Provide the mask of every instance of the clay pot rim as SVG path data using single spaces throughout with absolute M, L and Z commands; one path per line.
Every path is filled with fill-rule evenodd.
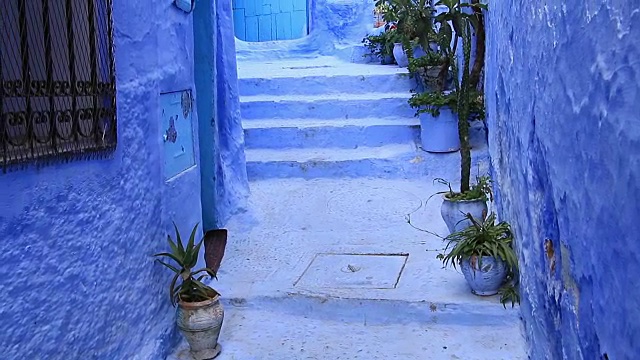
M 196 302 L 191 302 L 179 301 L 178 304 L 181 308 L 185 309 L 189 309 L 192 310 L 201 308 L 206 307 L 215 303 L 219 301 L 220 299 L 220 295 L 216 295 L 215 297 L 204 301 Z
M 452 202 L 457 203 L 455 202 L 461 203 L 465 203 L 482 202 L 486 203 L 487 200 L 482 198 L 475 199 L 469 200 L 466 199 L 462 200 L 454 200 L 450 199 L 447 197 L 448 193 L 447 194 L 443 194 L 443 199 L 446 201 Z

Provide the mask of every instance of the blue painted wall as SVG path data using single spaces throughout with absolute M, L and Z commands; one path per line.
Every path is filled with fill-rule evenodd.
M 640 320 L 640 250 L 638 217 L 640 213 L 640 60 L 640 3 L 636 1 L 595 0 L 569 0 L 559 3 L 517 0 L 510 2 L 492 2 L 488 20 L 488 58 L 486 80 L 488 114 L 490 121 L 490 148 L 501 197 L 502 215 L 513 223 L 518 241 L 523 295 L 522 311 L 532 359 L 604 359 L 635 359 L 639 358 Z
M 174 329 L 174 312 L 168 301 L 167 286 L 170 274 L 152 261 L 151 255 L 165 248 L 165 238 L 173 219 L 185 233 L 192 225 L 201 220 L 199 167 L 193 167 L 167 183 L 164 182 L 162 129 L 159 93 L 194 87 L 192 18 L 166 1 L 141 0 L 137 1 L 115 1 L 114 10 L 119 138 L 117 149 L 110 159 L 72 162 L 0 175 L 0 286 L 4 299 L 0 304 L 1 338 L 2 359 L 161 359 L 178 338 Z
M 236 37 L 242 40 L 254 42 L 297 39 L 308 35 L 307 6 L 307 0 L 233 0 L 233 14 L 235 33 Z
M 241 123 L 237 74 L 235 43 L 231 2 L 216 1 L 218 2 L 199 2 L 194 11 L 195 31 L 195 68 L 197 76 L 195 80 L 199 101 L 197 107 L 198 114 L 202 120 L 199 125 L 200 143 L 203 219 L 204 226 L 206 230 L 223 227 L 232 214 L 244 211 L 249 193 L 244 151 L 244 135 Z

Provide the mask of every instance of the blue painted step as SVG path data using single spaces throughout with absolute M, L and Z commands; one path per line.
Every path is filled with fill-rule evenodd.
M 247 78 L 239 79 L 240 95 L 246 96 L 266 94 L 273 95 L 283 95 L 292 94 L 303 95 L 326 94 L 360 94 L 373 92 L 386 93 L 396 93 L 411 89 L 415 86 L 414 81 L 407 74 L 396 73 L 391 74 L 351 75 L 328 75 L 307 76 L 298 78 L 290 77 L 258 78 Z
M 458 153 L 443 154 L 432 154 L 417 150 L 415 143 L 395 144 L 376 147 L 361 147 L 354 149 L 328 148 L 261 149 L 247 149 L 246 153 L 248 177 L 252 180 L 275 178 L 333 178 L 344 177 L 413 178 L 427 176 L 433 177 L 454 178 L 459 171 L 459 164 L 460 158 Z M 474 166 L 478 163 L 488 161 L 488 151 L 484 148 L 475 150 L 472 158 Z
M 245 121 L 243 125 L 245 130 L 245 143 L 248 148 L 269 148 L 273 149 L 286 148 L 319 148 L 323 147 L 344 148 L 356 148 L 362 146 L 374 147 L 389 144 L 408 143 L 418 141 L 419 131 L 419 120 L 413 117 L 405 118 L 373 118 L 351 119 L 273 119 L 251 120 Z
M 277 119 L 306 118 L 329 119 L 348 118 L 382 117 L 396 116 L 401 117 L 411 117 L 416 112 L 406 103 L 411 94 L 407 91 L 396 93 L 333 94 L 323 95 L 266 95 L 242 96 L 240 100 L 242 119 L 262 119 L 266 117 Z

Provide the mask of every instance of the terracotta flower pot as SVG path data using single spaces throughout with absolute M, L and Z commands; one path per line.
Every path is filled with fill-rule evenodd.
M 224 316 L 224 310 L 219 300 L 219 296 L 214 297 L 216 298 L 200 302 L 179 302 L 176 312 L 176 322 L 190 346 L 192 356 L 197 360 L 203 360 L 212 359 L 219 355 L 221 349 L 218 343 L 218 340 L 222 325 Z

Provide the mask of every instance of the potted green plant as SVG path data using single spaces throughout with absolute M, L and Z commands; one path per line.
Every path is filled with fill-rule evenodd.
M 445 194 L 444 208 L 448 202 L 457 202 L 460 214 L 468 214 L 477 203 L 486 203 L 485 197 L 473 190 L 470 183 L 471 165 L 471 148 L 469 138 L 469 121 L 475 105 L 482 104 L 483 109 L 479 113 L 484 114 L 483 95 L 478 95 L 479 78 L 484 62 L 477 58 L 480 54 L 484 58 L 484 49 L 484 40 L 478 38 L 480 31 L 484 37 L 483 12 L 488 6 L 477 1 L 465 2 L 460 0 L 440 0 L 434 6 L 444 10 L 436 15 L 434 19 L 438 29 L 437 36 L 439 45 L 454 70 L 454 85 L 457 97 L 455 105 L 457 117 L 458 134 L 460 145 L 459 151 L 461 156 L 460 181 L 459 191 L 454 194 Z M 471 63 L 472 34 L 476 31 L 476 59 L 472 70 Z M 459 41 L 462 45 L 463 64 L 458 70 L 456 53 Z
M 444 91 L 447 79 L 441 79 L 440 76 L 442 69 L 446 62 L 445 56 L 440 52 L 429 49 L 424 56 L 415 58 L 409 60 L 408 69 L 411 77 L 415 79 L 416 83 L 416 93 L 422 93 L 429 89 L 437 91 Z
M 394 64 L 394 59 L 393 50 L 395 42 L 398 41 L 398 31 L 391 25 L 386 25 L 384 31 L 377 35 L 367 35 L 362 41 L 365 47 L 369 52 L 363 56 L 370 56 L 379 59 L 383 65 Z
M 393 52 L 396 61 L 400 67 L 408 67 L 408 60 L 414 57 L 414 53 L 419 57 L 423 55 L 429 48 L 433 32 L 433 23 L 432 19 L 435 12 L 430 0 L 377 0 L 375 4 L 377 7 L 385 9 L 382 15 L 386 23 L 394 23 L 401 36 L 395 44 Z
M 445 267 L 451 265 L 455 268 L 460 267 L 468 284 L 474 294 L 485 296 L 497 294 L 504 286 L 506 280 L 513 277 L 517 270 L 518 264 L 516 255 L 512 247 L 513 239 L 509 223 L 503 221 L 496 224 L 496 213 L 492 213 L 482 221 L 467 213 L 467 218 L 472 225 L 449 235 L 444 239 L 448 242 L 443 252 L 437 256 L 443 263 Z M 510 296 L 503 296 L 503 301 L 514 299 Z M 508 290 L 503 290 L 504 295 Z
M 453 191 L 450 182 L 439 178 L 434 180 L 447 186 L 448 190 L 436 194 L 443 194 L 443 203 L 441 207 L 441 215 L 450 233 L 454 233 L 462 230 L 467 227 L 473 224 L 468 218 L 469 215 L 476 219 L 484 220 L 484 216 L 488 210 L 487 201 L 493 201 L 493 195 L 491 185 L 491 179 L 487 176 L 482 176 L 477 178 L 476 183 L 472 185 L 469 191 L 462 193 Z
M 220 296 L 218 292 L 204 283 L 206 278 L 216 278 L 215 272 L 207 267 L 195 270 L 204 238 L 197 242 L 195 241 L 198 225 L 195 225 L 186 244 L 182 240 L 176 224 L 174 224 L 176 239 L 175 243 L 170 235 L 166 237 L 171 251 L 155 254 L 156 261 L 168 268 L 175 273 L 170 283 L 169 290 L 170 299 L 173 306 L 177 305 L 176 316 L 176 322 L 190 346 L 191 353 L 196 360 L 213 359 L 221 352 L 218 340 L 224 317 L 224 313 L 220 300 Z M 174 264 L 167 263 L 159 258 L 171 260 Z
M 421 126 L 421 141 L 422 149 L 429 152 L 438 153 L 444 153 L 458 151 L 460 148 L 460 142 L 458 120 L 458 93 L 454 90 L 452 91 L 436 91 L 413 94 L 408 102 L 411 107 L 416 109 L 415 116 L 419 118 Z M 475 100 L 471 102 L 468 120 L 471 121 L 484 119 L 485 115 L 482 93 L 476 92 L 474 96 Z

